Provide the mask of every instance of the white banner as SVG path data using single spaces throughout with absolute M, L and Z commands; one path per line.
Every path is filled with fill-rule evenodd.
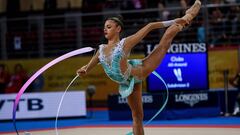
M 17 109 L 16 118 L 19 119 L 23 119 L 50 118 L 55 118 L 57 113 L 57 111 L 63 92 L 51 92 L 47 93 L 24 93 L 21 98 Z M 86 100 L 85 91 L 77 91 L 79 92 L 73 91 L 69 91 L 71 92 L 67 92 L 64 99 L 59 113 L 59 117 L 73 117 L 86 116 Z M 0 94 L 0 120 L 8 120 L 12 119 L 12 114 L 14 101 L 16 97 L 16 94 Z

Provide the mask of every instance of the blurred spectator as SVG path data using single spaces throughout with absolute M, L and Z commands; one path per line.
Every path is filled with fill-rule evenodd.
M 185 11 L 192 5 L 194 4 L 195 0 L 180 0 L 180 2 L 181 8 L 184 10 L 180 10 L 180 16 L 181 16 L 185 15 Z
M 6 71 L 5 66 L 4 64 L 0 64 L 0 94 L 5 93 L 5 89 L 9 81 L 9 73 Z
M 198 23 L 200 23 L 198 28 L 197 29 L 197 38 L 199 43 L 205 43 L 206 41 L 205 37 L 206 31 L 205 26 L 204 28 L 203 20 L 202 20 Z
M 43 90 L 44 84 L 44 77 L 42 74 L 38 76 L 31 84 L 27 89 L 26 92 L 41 92 Z
M 134 9 L 134 6 L 131 0 L 123 0 L 121 4 L 121 9 L 124 10 L 129 10 Z
M 149 1 L 151 0 L 146 0 L 146 4 L 147 6 L 145 7 L 150 8 L 157 8 L 158 7 L 158 3 L 161 2 L 161 3 L 166 1 L 164 0 L 157 0 Z
M 222 11 L 218 8 L 212 8 L 214 9 L 210 11 L 210 17 L 211 21 L 209 27 L 210 33 L 209 31 L 210 37 L 210 41 L 209 41 L 211 46 L 217 45 L 215 44 L 225 43 L 226 39 L 226 35 L 224 29 L 223 30 L 224 26 L 224 20 L 223 16 L 224 18 Z
M 83 12 L 101 12 L 103 9 L 105 1 L 106 2 L 110 0 L 83 0 L 83 4 L 82 9 Z
M 122 11 L 123 10 L 127 10 L 138 9 L 142 9 L 146 7 L 146 5 L 145 7 L 146 3 L 145 0 L 122 0 L 120 3 Z M 109 0 L 111 1 L 113 0 Z
M 223 0 L 210 0 L 208 4 L 223 4 L 224 3 Z
M 115 0 L 107 0 L 104 2 L 102 2 L 104 6 L 104 10 L 115 9 L 120 9 L 121 5 L 120 7 L 121 4 L 119 0 L 113 1 Z
M 45 10 L 48 11 L 52 11 L 56 10 L 57 5 L 57 1 L 55 0 L 45 0 L 44 5 Z
M 158 0 L 158 2 L 159 14 L 162 21 L 169 20 L 170 13 L 171 12 L 166 9 L 166 4 L 165 0 Z
M 157 0 L 155 1 L 146 1 L 147 8 L 158 8 L 159 10 L 159 19 L 162 20 L 168 20 L 170 15 L 170 12 L 167 8 L 166 1 L 164 0 Z
M 238 91 L 235 103 L 233 115 L 235 115 L 240 116 L 240 72 L 238 72 L 235 76 L 234 78 L 230 79 L 230 84 L 231 84 L 238 89 Z
M 232 4 L 239 3 L 240 1 L 240 0 L 223 0 L 226 2 L 224 3 L 230 4 L 228 3 Z
M 132 0 L 133 6 L 134 4 L 135 9 L 143 9 L 145 4 L 145 0 Z
M 195 0 L 180 0 L 181 7 L 185 10 L 189 8 L 187 7 L 189 7 L 194 4 Z
M 28 78 L 27 75 L 26 71 L 24 70 L 22 65 L 20 64 L 16 64 L 14 68 L 14 72 L 11 76 L 10 81 L 7 86 L 5 90 L 6 93 L 17 93 L 23 85 L 27 79 Z
M 226 34 L 228 37 L 231 43 L 237 43 L 238 39 L 239 40 L 237 36 L 238 36 L 238 31 L 239 19 L 239 15 L 235 13 L 239 13 L 240 11 L 240 10 L 239 6 L 232 6 L 228 8 L 226 15 L 225 28 Z

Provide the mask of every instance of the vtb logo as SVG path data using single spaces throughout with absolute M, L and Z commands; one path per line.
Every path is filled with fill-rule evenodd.
M 22 106 L 20 105 L 24 103 L 27 104 L 27 110 L 31 111 L 35 111 L 42 110 L 44 108 L 43 101 L 42 99 L 34 98 L 31 98 L 27 99 L 20 99 L 19 104 L 17 107 L 17 111 L 21 110 L 19 109 L 19 105 Z M 11 105 L 14 104 L 15 100 L 13 99 L 0 99 L 0 111 L 1 111 L 3 107 L 7 104 L 11 103 Z

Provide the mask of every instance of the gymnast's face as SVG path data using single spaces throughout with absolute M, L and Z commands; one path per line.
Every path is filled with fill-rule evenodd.
M 104 25 L 104 32 L 105 38 L 109 40 L 109 39 L 113 39 L 115 36 L 119 36 L 121 31 L 121 28 L 115 21 L 111 20 L 106 20 L 106 21 Z

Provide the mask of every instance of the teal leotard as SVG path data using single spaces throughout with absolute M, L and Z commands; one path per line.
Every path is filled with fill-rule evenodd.
M 105 72 L 110 79 L 118 83 L 119 83 L 119 91 L 120 95 L 124 98 L 129 96 L 132 93 L 133 89 L 135 83 L 141 83 L 141 80 L 140 80 L 135 77 L 130 75 L 130 74 L 132 67 L 135 67 L 142 64 L 142 61 L 138 59 L 136 59 L 128 60 L 128 67 L 124 74 L 123 72 L 122 74 L 120 67 L 120 62 L 122 58 L 127 57 L 127 56 L 123 50 L 123 49 L 125 38 L 123 38 L 116 46 L 113 50 L 110 56 L 107 56 L 105 55 L 103 50 L 104 50 L 105 45 L 100 45 L 99 52 L 100 53 L 99 58 L 101 64 Z

